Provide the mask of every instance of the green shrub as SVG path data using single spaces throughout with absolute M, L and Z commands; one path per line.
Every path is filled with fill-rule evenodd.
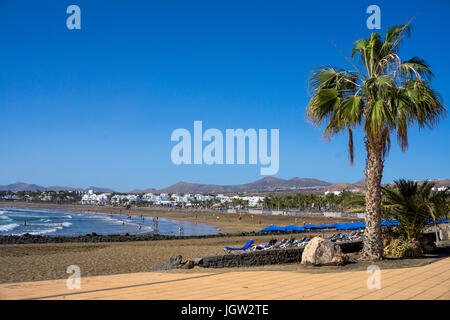
M 434 189 L 437 184 L 427 181 L 421 183 L 400 179 L 399 181 L 395 181 L 394 185 L 388 186 L 382 188 L 383 196 L 383 216 L 387 219 L 395 219 L 400 223 L 396 228 L 396 232 L 404 238 L 413 240 L 417 240 L 424 231 L 429 228 L 428 221 L 434 221 L 447 215 L 448 211 L 448 200 L 450 196 L 450 187 L 440 191 Z
M 387 238 L 383 240 L 384 254 L 387 257 L 399 258 L 414 257 L 419 257 L 423 255 L 422 250 L 418 241 L 412 240 L 406 240 L 403 238 Z

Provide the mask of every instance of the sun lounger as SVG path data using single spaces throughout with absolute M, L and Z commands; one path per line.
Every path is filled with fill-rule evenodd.
M 270 248 L 278 241 L 275 239 L 271 239 L 267 244 L 263 244 L 256 246 L 252 247 L 253 249 L 258 250 L 265 250 Z
M 223 250 L 232 251 L 237 251 L 241 250 L 244 251 L 249 249 L 252 245 L 254 241 L 253 240 L 249 240 L 243 247 L 239 248 L 232 248 L 227 246 L 223 248 Z
M 282 247 L 281 246 L 286 244 L 289 240 L 290 239 L 285 238 L 287 239 L 283 239 L 280 243 L 274 245 L 273 247 L 276 248 Z

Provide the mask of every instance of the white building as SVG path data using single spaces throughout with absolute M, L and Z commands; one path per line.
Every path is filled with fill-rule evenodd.
M 94 192 L 93 194 L 93 190 L 89 190 L 88 193 L 87 193 L 82 196 L 81 203 L 84 204 L 91 204 L 102 205 L 106 204 L 108 200 L 108 195 L 109 197 L 110 193 L 105 193 L 97 195 Z
M 332 191 L 328 190 L 324 192 L 324 195 L 330 194 L 339 195 L 343 192 L 341 191 Z
M 247 197 L 242 197 L 242 199 L 248 201 L 248 206 L 251 207 L 256 207 L 261 203 L 264 201 L 264 197 L 260 196 L 245 196 Z

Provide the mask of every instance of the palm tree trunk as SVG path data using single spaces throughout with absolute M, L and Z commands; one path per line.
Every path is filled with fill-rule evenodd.
M 366 224 L 362 259 L 375 260 L 382 259 L 383 253 L 383 249 L 381 229 L 381 184 L 383 168 L 382 147 L 381 136 L 379 139 L 373 138 L 370 139 L 366 138 L 365 142 L 367 153 L 365 174 L 366 176 L 366 188 L 367 188 L 365 196 L 366 201 L 365 224 Z

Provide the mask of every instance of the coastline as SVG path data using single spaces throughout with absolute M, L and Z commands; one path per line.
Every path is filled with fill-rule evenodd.
M 67 278 L 67 267 L 71 265 L 79 266 L 83 277 L 90 276 L 145 272 L 151 272 L 153 268 L 168 261 L 170 257 L 181 255 L 184 261 L 207 255 L 222 254 L 224 246 L 241 247 L 251 238 L 258 244 L 263 244 L 274 238 L 280 241 L 285 238 L 306 236 L 311 237 L 327 234 L 335 231 L 311 231 L 300 234 L 259 234 L 251 232 L 260 230 L 257 219 L 261 219 L 264 227 L 270 224 L 285 225 L 293 224 L 295 217 L 262 215 L 252 220 L 250 214 L 242 214 L 241 219 L 238 214 L 226 214 L 209 211 L 163 212 L 162 210 L 131 208 L 128 214 L 152 216 L 156 216 L 184 221 L 195 221 L 195 214 L 198 222 L 213 224 L 219 215 L 218 226 L 225 226 L 235 234 L 229 234 L 202 236 L 162 236 L 137 239 L 132 236 L 86 236 L 77 238 L 51 237 L 36 237 L 44 242 L 34 241 L 23 243 L 7 243 L 11 238 L 1 241 L 0 250 L 0 283 L 6 283 Z M 353 270 L 365 270 L 367 263 L 359 261 L 356 254 L 351 263 L 342 267 L 333 267 L 311 268 L 295 264 L 229 268 L 219 270 L 223 272 L 267 270 L 321 273 L 326 272 L 343 272 Z M 25 203 L 0 202 L 0 207 L 24 207 L 104 212 L 120 212 L 123 208 Z M 413 267 L 434 262 L 440 258 L 435 255 L 416 259 L 388 259 L 381 262 L 384 268 L 394 268 Z M 349 221 L 349 218 L 305 217 L 306 223 L 329 223 L 333 221 Z M 217 272 L 217 270 L 196 267 L 188 270 L 180 269 L 165 271 L 171 273 L 206 273 Z
M 213 254 L 223 254 L 222 248 L 226 246 L 241 247 L 251 238 L 258 244 L 267 243 L 270 239 L 277 238 L 279 242 L 282 238 L 300 237 L 294 234 L 268 235 L 261 235 L 256 232 L 271 224 L 284 226 L 292 224 L 311 223 L 318 224 L 336 222 L 347 222 L 357 219 L 347 218 L 305 217 L 218 213 L 220 212 L 204 210 L 179 210 L 165 211 L 153 208 L 132 208 L 128 210 L 122 208 L 105 206 L 67 205 L 9 202 L 0 202 L 0 207 L 20 207 L 73 210 L 136 215 L 154 216 L 176 220 L 196 222 L 214 225 L 223 229 L 223 235 L 199 236 L 163 236 L 159 239 L 142 237 L 139 241 L 131 236 L 109 236 L 87 236 L 76 239 L 61 239 L 57 237 L 40 237 L 25 243 L 14 243 L 12 238 L 2 239 L 0 247 L 0 283 L 67 278 L 66 268 L 71 265 L 79 265 L 83 276 L 110 275 L 114 274 L 152 271 L 157 265 L 167 262 L 170 257 L 180 255 L 186 260 Z M 278 265 L 266 267 L 272 269 L 298 270 L 298 265 Z M 333 231 L 311 231 L 300 236 L 314 236 L 323 235 Z M 201 268 L 195 268 L 184 272 L 214 272 Z
M 178 209 L 170 208 L 171 212 L 164 208 L 144 207 L 132 207 L 128 209 L 122 207 L 72 204 L 65 205 L 59 204 L 38 203 L 28 202 L 4 202 L 0 202 L 0 207 L 19 207 L 72 210 L 76 211 L 97 212 L 119 214 L 125 214 L 135 216 L 142 216 L 158 217 L 176 220 L 202 223 L 211 225 L 221 229 L 221 233 L 232 235 L 237 235 L 243 232 L 256 232 L 272 224 L 283 226 L 292 224 L 299 225 L 311 223 L 316 224 L 335 222 L 342 222 L 359 221 L 362 219 L 352 218 L 334 218 L 319 216 L 293 216 L 275 215 L 239 213 L 223 213 L 219 211 L 203 209 Z

